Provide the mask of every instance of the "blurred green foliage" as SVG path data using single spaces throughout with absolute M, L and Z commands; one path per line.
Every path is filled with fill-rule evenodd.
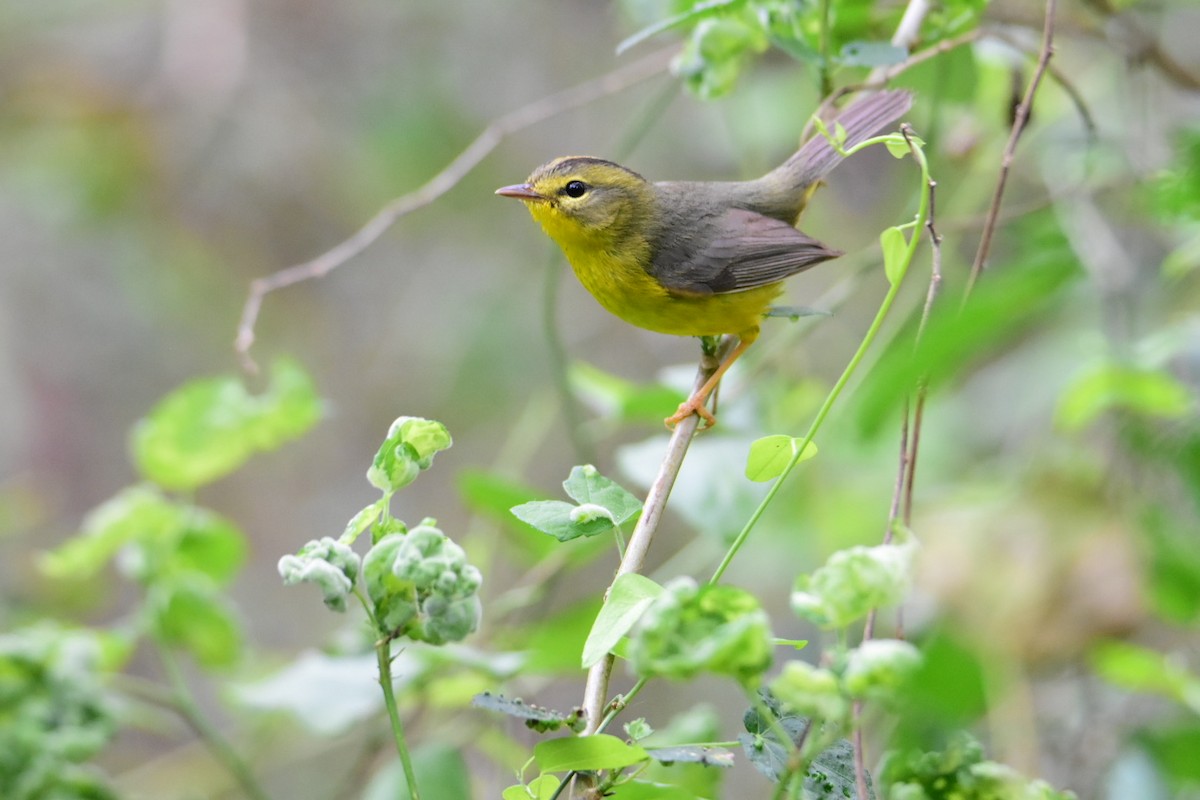
M 0 11 L 6 52 L 0 125 L 0 223 L 10 252 L 0 276 L 0 797 L 23 799 L 140 796 L 409 796 L 401 765 L 379 751 L 384 709 L 372 647 L 397 631 L 413 635 L 388 653 L 423 797 L 551 798 L 565 769 L 631 765 L 606 786 L 618 798 L 769 797 L 781 777 L 817 798 L 856 794 L 850 745 L 854 701 L 865 701 L 870 783 L 881 797 L 1047 798 L 1116 796 L 1127 779 L 1149 800 L 1199 797 L 1196 627 L 1200 620 L 1200 430 L 1197 418 L 1200 138 L 1189 118 L 1197 65 L 1184 43 L 1197 18 L 1187 1 L 1061 4 L 1055 57 L 1012 165 L 992 254 L 970 298 L 962 296 L 1014 106 L 1032 71 L 1043 5 L 947 0 L 929 8 L 910 47 L 891 43 L 906 4 L 861 0 L 625 0 L 612 6 L 450 3 L 288 8 L 222 3 L 29 4 Z M 924 322 L 928 233 L 883 337 L 822 432 L 820 457 L 797 468 L 718 587 L 670 583 L 678 575 L 708 575 L 770 481 L 777 480 L 895 273 L 899 227 L 914 210 L 908 165 L 866 152 L 835 173 L 803 223 L 850 255 L 793 283 L 807 317 L 771 321 L 751 356 L 725 380 L 720 427 L 693 442 L 645 575 L 622 580 L 604 601 L 620 537 L 633 524 L 664 447 L 659 424 L 691 379 L 651 373 L 695 349 L 608 324 L 589 299 L 540 268 L 541 245 L 490 204 L 490 189 L 560 152 L 601 152 L 630 137 L 624 119 L 653 120 L 629 162 L 654 177 L 750 177 L 787 153 L 822 95 L 976 33 L 980 38 L 905 69 L 892 83 L 918 92 L 912 115 L 936 180 L 942 285 Z M 609 68 L 616 63 L 670 40 L 682 102 L 639 88 L 519 132 L 443 197 L 328 279 L 266 296 L 256 348 L 300 352 L 259 377 L 187 378 L 225 363 L 247 281 L 335 245 L 385 201 L 431 177 L 493 118 Z M 548 739 L 470 698 L 491 691 L 560 705 L 554 719 L 575 720 L 583 664 L 612 654 L 623 671 L 689 679 L 651 682 L 620 719 L 644 717 L 621 736 Z M 891 525 L 899 426 L 918 384 L 926 388 L 912 519 Z M 271 574 L 280 553 L 290 580 L 315 583 L 336 617 Z M 656 750 L 696 757 L 706 744 L 735 758 L 667 764 Z M 384 497 L 363 506 L 362 467 L 376 452 L 369 478 Z M 185 726 L 218 760 L 189 761 Z M 865 615 L 881 603 L 875 641 L 858 642 Z M 715 672 L 776 689 L 763 701 Z M 880 537 L 902 528 L 917 545 L 888 545 Z M 572 465 L 565 489 L 572 502 L 546 500 Z M 800 752 L 814 769 L 785 779 Z

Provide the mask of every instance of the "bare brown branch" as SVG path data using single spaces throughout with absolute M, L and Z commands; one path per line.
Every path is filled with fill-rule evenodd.
M 508 136 L 558 114 L 588 104 L 608 95 L 614 94 L 663 71 L 674 52 L 673 48 L 654 53 L 602 76 L 544 98 L 495 119 L 449 164 L 422 186 L 389 202 L 349 238 L 313 259 L 283 269 L 252 282 L 241 315 L 234 346 L 245 370 L 257 373 L 257 366 L 249 352 L 255 340 L 255 328 L 264 297 L 271 292 L 308 280 L 323 277 L 362 252 L 402 217 L 435 201 L 458 183 Z
M 1015 157 L 1015 150 L 1027 123 L 1034 98 L 1053 54 L 1054 27 L 1057 8 L 1057 0 L 1046 0 L 1042 43 L 1036 69 L 1016 110 L 1009 138 L 1002 155 L 998 178 L 983 230 L 979 247 L 972 265 L 964 295 L 964 302 L 972 291 L 987 262 L 1011 165 Z

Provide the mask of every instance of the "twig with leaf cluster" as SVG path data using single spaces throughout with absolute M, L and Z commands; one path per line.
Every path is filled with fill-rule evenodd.
M 675 428 L 668 442 L 667 449 L 647 496 L 639 519 L 631 536 L 613 580 L 625 574 L 640 572 L 690 443 L 696 432 L 700 419 L 697 415 L 691 415 L 680 422 Z M 589 669 L 584 691 L 583 707 L 587 722 L 584 734 L 593 734 L 600 730 L 607 701 L 609 681 L 614 663 L 614 656 L 610 653 Z M 704 354 L 692 391 L 698 390 L 707 381 L 734 343 L 736 337 L 726 337 L 715 354 Z

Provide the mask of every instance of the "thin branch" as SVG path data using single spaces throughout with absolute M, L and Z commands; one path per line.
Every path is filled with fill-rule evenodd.
M 1047 73 L 1068 96 L 1075 108 L 1087 133 L 1089 140 L 1094 142 L 1098 135 L 1098 127 L 1087 103 L 1078 89 L 1070 79 L 1051 62 L 1047 66 Z M 994 38 L 1031 57 L 1036 58 L 1040 57 L 1040 49 L 1035 49 L 1003 29 L 990 29 L 985 36 L 989 38 Z
M 169 646 L 163 642 L 154 641 L 170 688 L 171 705 L 199 738 L 209 752 L 230 774 L 248 797 L 254 800 L 268 800 L 268 796 L 255 777 L 249 766 L 234 747 L 200 709 Z
M 915 470 L 926 385 L 923 380 L 918 386 L 916 409 L 910 433 L 909 403 L 905 401 L 902 413 L 897 474 L 883 538 L 884 545 L 892 542 L 896 521 L 902 517 L 906 527 L 910 525 Z M 941 238 L 936 229 L 936 182 L 931 178 L 927 181 L 928 213 L 924 226 L 931 242 L 931 274 L 925 302 L 914 342 L 914 348 L 919 345 L 941 285 Z M 863 701 L 855 701 L 852 709 L 854 733 L 853 751 L 856 787 L 859 798 L 869 798 L 866 774 L 864 739 L 861 722 Z M 862 640 L 867 641 L 873 637 L 878 609 L 871 609 L 865 621 Z M 912 129 L 906 124 L 899 129 L 915 156 L 916 150 Z
M 975 28 L 956 37 L 939 41 L 937 44 L 914 53 L 901 62 L 873 70 L 864 82 L 842 86 L 828 98 L 823 106 L 834 102 L 851 93 L 882 87 L 909 69 L 935 57 L 977 40 L 986 34 L 982 28 Z
M 308 280 L 323 277 L 362 252 L 402 217 L 432 203 L 456 185 L 508 136 L 558 114 L 620 91 L 659 73 L 665 68 L 675 48 L 654 53 L 602 76 L 549 96 L 495 119 L 449 164 L 421 187 L 389 202 L 349 238 L 315 258 L 252 281 L 239 323 L 234 346 L 245 370 L 256 374 L 257 366 L 249 352 L 255 340 L 255 327 L 264 297 L 271 292 Z
M 931 7 L 929 0 L 910 0 L 891 39 L 891 44 L 900 47 L 911 48 L 920 39 L 920 28 Z
M 700 418 L 693 414 L 676 425 L 657 475 L 649 490 L 642 512 L 614 577 L 642 570 L 651 541 L 665 509 L 666 503 L 689 445 L 696 431 Z M 596 734 L 602 722 L 607 701 L 609 681 L 614 661 L 613 656 L 609 654 L 589 670 L 584 692 L 583 707 L 587 724 L 584 735 Z M 737 337 L 726 337 L 716 354 L 702 359 L 693 390 L 700 388 L 717 367 Z
M 1009 138 L 1002 156 L 1000 170 L 978 249 L 969 276 L 964 295 L 964 302 L 969 296 L 985 265 L 990 251 L 1010 168 L 1015 156 L 1015 150 L 1026 125 L 1035 95 L 1053 54 L 1054 26 L 1058 0 L 1046 0 L 1042 43 L 1036 68 L 1020 104 L 1016 110 Z
M 918 389 L 913 415 L 912 426 L 912 432 L 907 461 L 907 473 L 905 481 L 903 508 L 901 518 L 905 527 L 909 527 L 911 522 L 913 503 L 913 493 L 925 403 L 927 395 L 927 386 L 922 382 Z
M 929 183 L 930 211 L 926 226 L 931 245 L 931 275 L 925 303 L 916 336 L 916 342 L 919 343 L 930 317 L 933 305 L 939 295 L 942 278 L 941 267 L 941 236 L 936 229 L 936 180 Z M 906 459 L 907 465 L 902 518 L 905 527 L 910 527 L 913 504 L 913 492 L 925 403 L 927 395 L 927 381 L 923 378 L 918 385 L 912 424 L 912 431 L 909 455 Z M 890 527 L 884 541 L 890 540 L 891 532 Z M 892 513 L 894 520 L 896 511 L 893 506 Z
M 894 46 L 910 52 L 920 39 L 920 28 L 931 7 L 929 0 L 909 0 L 890 42 Z M 895 65 L 874 67 L 867 79 L 867 83 L 877 86 L 885 85 L 896 73 L 890 73 Z M 913 60 L 909 57 L 902 64 Z M 913 65 L 909 62 L 904 68 Z
M 933 304 L 940 293 L 942 279 L 941 264 L 941 246 L 942 238 L 936 228 L 936 195 L 937 181 L 930 180 L 928 189 L 929 193 L 930 208 L 926 228 L 931 244 L 931 273 L 924 306 L 916 334 L 915 343 L 919 343 L 923 335 L 932 311 Z M 902 130 L 907 140 L 910 132 Z

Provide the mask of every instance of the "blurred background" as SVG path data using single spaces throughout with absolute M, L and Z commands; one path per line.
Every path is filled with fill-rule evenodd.
M 45 579 L 38 555 L 75 534 L 86 512 L 138 478 L 127 457 L 129 429 L 164 394 L 191 377 L 240 371 L 232 343 L 250 281 L 333 248 L 388 202 L 430 180 L 496 117 L 679 44 L 669 33 L 614 56 L 618 41 L 665 14 L 666 4 L 536 0 L 326 3 L 309 0 L 48 0 L 0 7 L 0 627 L 49 616 L 99 626 L 120 621 L 132 591 L 110 573 L 81 586 Z M 1115 764 L 1157 775 L 1128 754 L 1131 734 L 1164 718 L 1190 720 L 1167 700 L 1148 701 L 1097 681 L 1084 656 L 1101 635 L 1132 636 L 1197 667 L 1195 574 L 1171 584 L 1185 599 L 1164 614 L 1155 570 L 1196 558 L 1200 447 L 1194 410 L 1199 345 L 1195 188 L 1179 133 L 1200 116 L 1200 9 L 1189 3 L 1063 3 L 1054 66 L 1064 83 L 1048 78 L 1018 153 L 989 270 L 1069 263 L 1075 277 L 1014 311 L 934 392 L 926 409 L 913 526 L 925 547 L 908 625 L 943 627 L 1003 673 L 988 725 L 999 758 L 1086 796 L 1119 797 Z M 377 496 L 362 476 L 394 417 L 414 414 L 444 421 L 456 440 L 415 492 L 396 496 L 395 515 L 412 522 L 431 515 L 486 562 L 485 605 L 525 573 L 500 530 L 463 499 L 464 476 L 485 471 L 556 497 L 571 465 L 588 462 L 641 493 L 666 442 L 654 413 L 623 418 L 605 403 L 604 378 L 566 371 L 579 362 L 631 382 L 687 383 L 699 353 L 696 341 L 643 333 L 610 317 L 584 292 L 521 206 L 491 194 L 558 154 L 610 156 L 653 179 L 734 179 L 758 176 L 790 153 L 819 97 L 812 67 L 774 51 L 747 68 L 728 95 L 703 101 L 664 71 L 511 135 L 438 200 L 404 217 L 366 251 L 326 276 L 266 296 L 252 354 L 261 364 L 289 354 L 311 372 L 327 413 L 313 432 L 202 491 L 196 500 L 237 522 L 251 542 L 248 560 L 232 590 L 256 654 L 236 677 L 259 676 L 346 627 L 306 590 L 281 586 L 275 562 L 310 539 L 340 533 L 348 517 Z M 870 151 L 839 167 L 806 217 L 805 230 L 848 255 L 789 281 L 787 301 L 833 314 L 767 324 L 761 343 L 724 386 L 722 428 L 697 441 L 652 560 L 666 574 L 707 574 L 763 490 L 740 475 L 748 442 L 765 433 L 799 434 L 858 343 L 886 288 L 875 243 L 881 228 L 912 219 L 916 175 L 910 164 Z M 880 541 L 895 479 L 900 417 L 865 373 L 831 419 L 818 464 L 794 481 L 728 579 L 761 592 L 781 636 L 814 637 L 786 608 L 791 581 L 838 547 Z M 898 81 L 920 92 L 909 121 L 930 144 L 943 249 L 942 303 L 959 303 L 1018 94 L 1031 72 L 1030 58 L 995 38 L 927 63 Z M 207 766 L 180 728 L 122 735 L 101 760 L 129 797 L 227 796 L 198 778 Z M 1164 406 L 1097 399 L 1095 413 L 1062 408 L 1095 366 L 1114 359 L 1169 376 L 1185 400 Z M 269 784 L 303 798 L 308 773 L 356 748 L 241 720 L 273 742 L 263 769 Z M 531 623 L 601 591 L 614 564 L 602 560 L 517 611 L 514 624 Z M 1042 5 L 1017 1 L 985 12 L 986 23 L 1017 44 L 1037 49 Z M 723 702 L 714 687 L 665 687 L 633 715 L 666 715 L 707 695 L 736 724 L 740 697 Z M 918 262 L 884 338 L 911 324 L 926 294 L 928 252 Z M 536 701 L 565 709 L 579 701 L 579 674 L 536 682 Z M 480 798 L 512 782 L 509 769 L 476 754 Z M 222 724 L 232 724 L 212 685 L 199 690 Z M 766 792 L 759 776 L 739 766 L 735 784 Z M 525 744 L 536 739 L 515 723 L 499 723 Z M 903 4 L 878 4 L 893 23 Z M 878 414 L 857 400 L 884 397 Z

